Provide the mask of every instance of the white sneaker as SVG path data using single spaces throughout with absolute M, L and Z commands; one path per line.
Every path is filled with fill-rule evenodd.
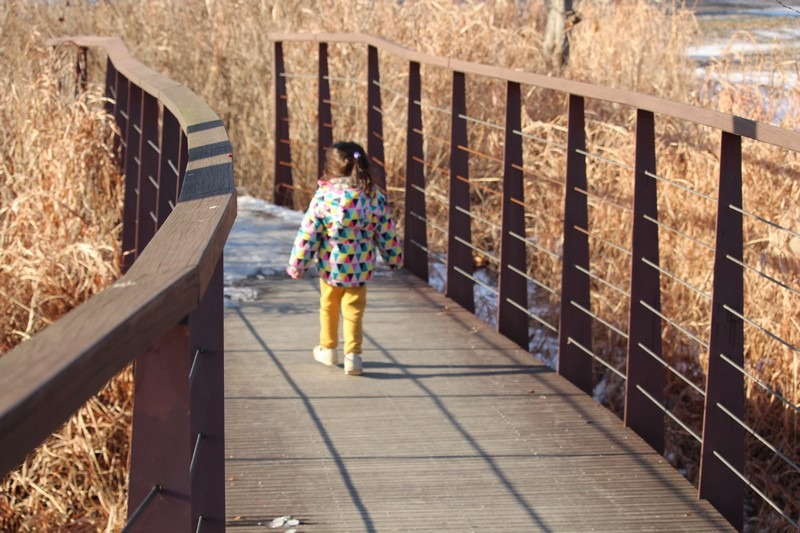
M 338 364 L 338 353 L 336 348 L 325 348 L 318 345 L 313 350 L 314 359 L 319 362 L 328 366 L 334 366 Z
M 360 375 L 363 373 L 362 368 L 362 360 L 360 354 L 345 354 L 344 365 L 344 370 L 345 374 L 350 375 Z

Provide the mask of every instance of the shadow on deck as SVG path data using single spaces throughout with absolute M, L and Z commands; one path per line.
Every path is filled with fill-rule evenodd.
M 730 526 L 708 502 L 696 499 L 697 490 L 611 413 L 520 348 L 416 278 L 403 272 L 372 281 L 365 320 L 364 377 L 351 377 L 313 361 L 311 349 L 318 339 L 318 280 L 312 276 L 299 282 L 274 278 L 259 283 L 260 298 L 226 310 L 226 510 L 228 528 L 233 531 L 263 531 L 275 517 L 289 515 L 300 520 L 297 532 L 420 531 L 730 531 Z

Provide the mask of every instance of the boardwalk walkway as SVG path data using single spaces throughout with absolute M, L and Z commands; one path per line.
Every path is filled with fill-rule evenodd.
M 254 282 L 259 298 L 226 310 L 226 491 L 229 531 L 263 531 L 274 517 L 289 515 L 300 520 L 297 532 L 520 531 L 570 532 L 593 531 L 724 531 L 729 526 L 707 502 L 697 500 L 695 489 L 619 420 L 544 365 L 412 275 L 402 272 L 372 282 L 365 322 L 365 376 L 352 377 L 314 362 L 309 352 L 318 336 L 318 281 L 313 277 L 297 282 L 282 278 Z

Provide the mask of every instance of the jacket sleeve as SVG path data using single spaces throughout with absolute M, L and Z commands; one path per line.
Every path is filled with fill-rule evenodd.
M 297 233 L 286 270 L 289 275 L 295 279 L 299 279 L 308 269 L 315 255 L 319 250 L 322 237 L 322 221 L 317 215 L 318 198 L 315 194 L 304 216 Z
M 403 261 L 402 248 L 400 244 L 395 225 L 388 208 L 386 197 L 382 193 L 378 193 L 377 225 L 375 233 L 375 241 L 382 258 L 387 265 L 393 270 L 403 267 Z

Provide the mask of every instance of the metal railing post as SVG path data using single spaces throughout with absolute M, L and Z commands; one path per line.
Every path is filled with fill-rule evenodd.
M 134 362 L 134 406 L 131 443 L 128 508 L 132 514 L 148 496 L 155 485 L 161 488 L 155 497 L 137 517 L 136 522 L 131 521 L 128 531 L 189 531 L 191 526 L 191 491 L 189 469 L 191 455 L 190 434 L 189 373 L 191 361 L 188 326 L 184 323 L 174 327 Z
M 190 442 L 194 445 L 190 471 L 192 524 L 197 524 L 202 519 L 203 531 L 225 532 L 224 421 L 224 347 L 223 260 L 221 256 L 211 281 L 198 307 L 189 317 L 189 341 L 194 353 L 189 379 L 190 411 Z
M 454 70 L 452 82 L 450 162 L 447 258 L 447 274 L 445 295 L 474 314 L 474 303 L 473 260 L 470 246 L 471 242 L 470 193 L 468 155 L 467 149 L 468 145 L 466 114 L 466 97 L 465 74 Z
M 276 41 L 274 45 L 274 56 L 273 73 L 275 117 L 275 150 L 274 173 L 273 203 L 279 206 L 294 208 L 294 203 L 291 150 L 290 141 L 288 99 L 282 42 Z
M 178 183 L 178 175 L 180 171 L 181 135 L 180 125 L 177 119 L 166 107 L 163 111 L 163 121 L 161 132 L 158 179 L 157 204 L 157 227 L 161 226 L 166 218 L 173 210 L 177 202 L 179 192 Z
M 563 250 L 558 372 L 586 393 L 591 394 L 593 385 L 592 372 L 592 360 L 580 347 L 591 351 L 592 337 L 592 320 L 590 316 L 576 307 L 573 303 L 590 310 L 590 279 L 576 267 L 589 271 L 588 223 L 588 213 L 587 196 L 579 192 L 587 189 L 586 162 L 583 153 L 586 149 L 586 141 L 583 97 L 570 94 L 568 114 L 568 134 L 564 223 L 564 239 Z
M 742 195 L 742 154 L 741 137 L 732 133 L 722 132 L 714 272 L 708 364 L 699 487 L 699 496 L 710 501 L 734 527 L 741 531 L 743 527 L 744 488 L 741 479 L 721 461 L 719 456 L 739 472 L 744 474 L 744 429 L 719 407 L 722 406 L 738 418 L 744 421 L 744 386 L 742 373 L 722 359 L 723 355 L 740 367 L 744 367 L 744 342 L 743 323 L 739 316 L 743 316 L 743 248 Z
M 406 145 L 405 207 L 404 263 L 406 268 L 424 281 L 428 282 L 427 222 L 425 188 L 426 182 L 424 162 L 423 125 L 422 119 L 420 63 L 411 61 L 409 67 Z
M 139 183 L 138 228 L 136 248 L 140 251 L 150 242 L 157 229 L 157 221 L 156 217 L 158 196 L 158 163 L 159 159 L 158 136 L 158 129 L 159 105 L 156 98 L 148 93 L 143 93 L 141 116 L 141 140 L 139 150 Z
M 527 253 L 525 244 L 520 238 L 525 236 L 524 206 L 523 159 L 521 129 L 521 99 L 519 83 L 507 82 L 507 89 L 503 185 L 501 256 L 500 262 L 498 308 L 498 331 L 506 336 L 522 347 L 527 350 L 529 342 L 529 317 L 520 308 L 528 309 L 527 280 L 517 272 L 526 272 L 527 264 Z
M 380 87 L 380 80 L 378 50 L 373 46 L 368 46 L 368 75 L 367 106 L 367 151 L 371 160 L 370 169 L 374 183 L 381 189 L 386 190 L 386 177 L 382 113 L 382 105 Z
M 124 185 L 124 198 L 122 240 L 122 260 L 123 272 L 127 271 L 135 261 L 138 254 L 136 239 L 138 232 L 138 216 L 139 185 L 138 180 L 139 170 L 138 159 L 139 153 L 141 109 L 141 89 L 126 79 L 123 84 L 125 91 L 119 91 L 124 98 L 121 102 L 125 110 L 125 125 L 123 142 L 124 152 L 123 163 Z
M 322 176 L 324 171 L 326 149 L 333 144 L 333 124 L 331 104 L 331 93 L 329 76 L 328 57 L 328 47 L 327 43 L 319 43 L 319 50 L 318 98 L 318 166 L 317 177 Z
M 658 221 L 657 192 L 657 181 L 647 174 L 656 175 L 654 113 L 637 109 L 636 136 L 636 159 L 635 163 L 631 276 L 625 404 L 625 424 L 633 429 L 652 447 L 662 455 L 664 450 L 664 416 L 659 407 L 639 390 L 639 386 L 661 404 L 663 404 L 665 381 L 663 366 L 644 349 L 646 348 L 659 357 L 662 357 L 661 319 L 658 315 L 642 307 L 642 302 L 660 313 L 660 273 L 656 268 L 645 263 L 645 259 L 653 265 L 659 266 L 659 227 L 654 221 Z

